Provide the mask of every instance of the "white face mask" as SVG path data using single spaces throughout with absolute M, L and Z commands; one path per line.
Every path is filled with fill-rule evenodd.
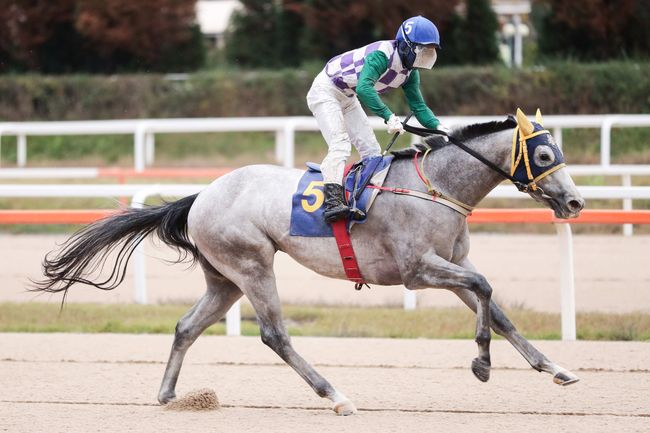
M 437 52 L 435 48 L 436 47 L 419 45 L 415 47 L 414 51 L 416 55 L 415 59 L 413 63 L 413 67 L 417 68 L 428 69 L 432 69 L 437 59 Z

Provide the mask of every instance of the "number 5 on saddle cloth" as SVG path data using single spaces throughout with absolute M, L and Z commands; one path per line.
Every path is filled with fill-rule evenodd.
M 323 178 L 318 164 L 307 162 L 308 169 L 301 178 L 292 199 L 292 205 L 290 231 L 290 236 L 319 237 L 333 237 L 332 227 L 324 221 L 324 194 L 323 190 L 324 186 Z M 380 190 L 373 188 L 365 188 L 369 185 L 382 186 L 394 157 L 390 155 L 364 159 L 346 168 L 345 175 L 346 196 L 350 207 L 358 209 L 361 219 L 347 222 L 348 232 L 354 223 L 364 223 L 368 212 Z

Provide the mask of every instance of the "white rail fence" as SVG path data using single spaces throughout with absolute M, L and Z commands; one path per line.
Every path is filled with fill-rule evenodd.
M 88 168 L 44 169 L 25 169 L 27 162 L 27 136 L 33 136 L 133 134 L 134 166 L 136 171 L 144 171 L 147 165 L 153 164 L 155 155 L 155 135 L 166 133 L 250 132 L 268 131 L 275 132 L 275 157 L 277 162 L 293 168 L 295 159 L 295 131 L 319 131 L 314 117 L 257 117 L 252 118 L 193 118 L 85 121 L 35 122 L 10 122 L 0 123 L 0 162 L 1 163 L 2 136 L 17 136 L 17 165 L 20 169 L 0 169 L 0 179 L 12 177 L 33 178 L 47 177 L 54 178 L 79 177 L 84 178 L 96 176 L 98 169 Z M 650 165 L 611 165 L 611 132 L 613 127 L 650 127 L 650 115 L 611 114 L 607 115 L 551 115 L 544 118 L 545 126 L 552 130 L 557 143 L 562 146 L 562 130 L 566 128 L 600 128 L 600 164 L 596 166 L 573 166 L 570 174 L 579 175 L 621 176 L 622 186 L 632 186 L 632 176 L 650 175 Z M 445 116 L 440 119 L 450 126 L 492 121 L 504 116 Z M 371 125 L 377 129 L 384 128 L 383 120 L 377 117 L 370 117 Z M 634 207 L 631 199 L 623 199 L 623 209 L 630 210 Z M 632 225 L 626 224 L 623 228 L 624 234 L 630 236 L 633 231 Z M 414 136 L 413 141 L 419 140 Z
M 132 206 L 141 208 L 149 197 L 161 195 L 178 197 L 190 195 L 198 192 L 206 186 L 199 184 L 154 185 L 150 184 L 82 185 L 61 184 L 33 185 L 12 185 L 0 184 L 0 197 L 123 197 L 128 196 L 132 197 Z M 575 340 L 576 336 L 575 315 L 575 289 L 573 263 L 573 245 L 570 225 L 565 223 L 555 224 L 558 235 L 561 262 L 560 277 L 562 336 L 564 340 Z M 585 199 L 650 199 L 650 187 L 607 187 L 577 186 L 580 192 Z M 141 243 L 133 254 L 134 270 L 135 302 L 143 304 L 147 303 L 146 273 L 144 247 Z M 500 185 L 488 195 L 488 198 L 499 198 L 520 199 L 529 197 L 519 192 L 511 185 Z M 227 314 L 227 335 L 240 335 L 240 306 L 238 302 Z M 404 290 L 404 309 L 412 309 L 416 307 L 416 292 Z
M 190 118 L 123 120 L 34 122 L 8 122 L 0 123 L 0 140 L 5 136 L 17 136 L 17 167 L 25 167 L 27 163 L 27 136 L 87 135 L 103 135 L 126 134 L 133 135 L 134 157 L 134 168 L 140 172 L 153 163 L 155 155 L 155 135 L 166 133 L 252 132 L 259 131 L 275 132 L 275 155 L 278 162 L 290 167 L 294 167 L 295 131 L 318 131 L 316 120 L 312 117 L 299 116 L 295 117 L 217 118 Z M 562 146 L 562 130 L 568 128 L 599 128 L 601 132 L 600 149 L 600 165 L 606 167 L 611 165 L 611 132 L 613 127 L 650 127 L 650 115 L 610 114 L 608 115 L 551 115 L 543 117 L 545 126 L 552 130 L 557 143 Z M 451 126 L 491 121 L 504 116 L 443 116 L 440 120 Z M 377 117 L 370 117 L 373 128 L 379 129 L 384 128 L 384 121 Z

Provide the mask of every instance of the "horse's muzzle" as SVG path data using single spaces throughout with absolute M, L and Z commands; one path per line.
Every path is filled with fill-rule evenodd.
M 561 199 L 556 199 L 550 198 L 550 204 L 557 218 L 566 219 L 575 218 L 579 216 L 580 212 L 584 207 L 585 203 L 583 197 L 564 197 Z

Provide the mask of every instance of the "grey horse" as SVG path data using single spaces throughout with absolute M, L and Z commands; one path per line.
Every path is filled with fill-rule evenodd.
M 175 399 L 175 387 L 186 351 L 206 328 L 223 318 L 228 309 L 244 294 L 256 312 L 262 340 L 304 379 L 318 395 L 331 401 L 336 414 L 346 415 L 356 412 L 354 404 L 335 388 L 294 350 L 283 322 L 273 269 L 275 252 L 283 251 L 305 266 L 324 276 L 346 279 L 334 238 L 298 237 L 289 235 L 292 197 L 303 171 L 267 165 L 254 165 L 238 169 L 216 180 L 199 194 L 161 205 L 139 209 L 131 208 L 90 225 L 75 234 L 55 253 L 48 254 L 43 263 L 45 279 L 37 284 L 36 290 L 66 293 L 72 284 L 79 282 L 105 289 L 113 289 L 123 280 L 128 260 L 135 246 L 149 233 L 155 232 L 161 240 L 179 251 L 179 262 L 188 257 L 199 262 L 205 275 L 208 290 L 178 322 L 171 352 L 158 396 L 159 403 L 165 404 Z M 492 287 L 468 260 L 469 234 L 465 215 L 452 207 L 414 197 L 383 192 L 377 197 L 366 224 L 353 226 L 351 237 L 360 269 L 366 282 L 378 285 L 402 285 L 411 290 L 438 288 L 451 290 L 477 315 L 476 330 L 478 357 L 472 361 L 472 371 L 479 380 L 488 381 L 490 369 L 490 328 L 510 342 L 536 370 L 550 373 L 557 384 L 565 385 L 577 382 L 579 377 L 551 361 L 521 336 L 499 307 L 491 299 Z M 445 140 L 429 139 L 428 154 L 422 162 L 422 173 L 439 194 L 469 208 L 476 205 L 504 179 L 501 174 Z M 518 118 L 458 128 L 450 135 L 504 171 L 509 170 L 514 153 L 513 133 L 534 134 L 532 123 L 519 111 Z M 552 208 L 559 219 L 578 216 L 584 202 L 566 170 L 558 169 L 540 179 L 530 182 L 524 190 L 536 200 Z M 413 149 L 397 154 L 383 186 L 422 191 L 424 184 L 412 164 Z M 559 152 L 548 133 L 546 144 L 527 152 L 521 162 L 547 165 Z M 112 274 L 101 282 L 96 275 L 111 253 L 117 253 Z

